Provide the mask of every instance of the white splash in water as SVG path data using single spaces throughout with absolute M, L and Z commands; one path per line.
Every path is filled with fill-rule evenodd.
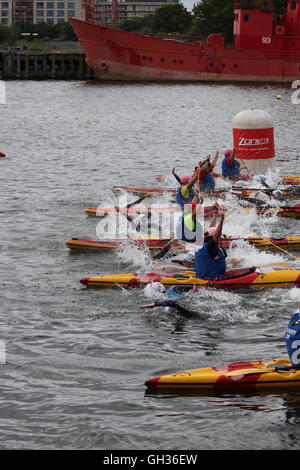
M 207 316 L 205 320 L 206 321 L 217 323 L 257 323 L 260 321 L 256 310 L 248 308 L 247 310 L 243 307 L 244 303 L 244 297 L 242 295 L 224 290 L 204 289 L 200 289 L 198 290 L 189 292 L 186 296 L 186 304 L 183 300 L 183 304 L 190 310 L 194 312 L 199 312 L 199 317 L 201 317 L 201 313 Z
M 300 288 L 296 287 L 294 287 L 288 291 L 288 297 L 292 300 L 296 302 L 300 302 Z M 295 312 L 297 307 L 297 305 L 295 308 Z
M 164 294 L 166 290 L 165 286 L 159 282 L 154 282 L 145 286 L 144 290 L 143 291 L 143 295 L 148 298 L 154 299 L 158 299 L 166 297 L 165 296 L 165 294 Z
M 135 267 L 139 268 L 143 271 L 147 272 L 151 271 L 152 262 L 150 252 L 146 245 L 139 246 L 135 245 L 132 241 L 125 241 L 114 253 L 118 264 L 124 264 L 122 263 L 130 264 Z
M 270 253 L 263 251 L 258 250 L 255 246 L 251 245 L 246 241 L 242 240 L 236 240 L 232 246 L 227 250 L 228 260 L 229 262 L 231 258 L 235 259 L 239 259 L 243 260 L 238 264 L 238 267 L 262 266 L 265 266 L 269 264 L 287 262 L 286 258 L 280 254 L 274 253 Z

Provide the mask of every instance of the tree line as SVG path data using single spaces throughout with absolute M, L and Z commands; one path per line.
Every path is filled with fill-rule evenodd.
M 35 24 L 26 23 L 22 21 L 17 21 L 10 25 L 6 25 L 0 24 L 0 43 L 11 44 L 17 43 L 21 40 L 31 41 L 37 38 L 43 40 L 43 39 L 48 40 L 56 39 L 62 41 L 68 41 L 77 40 L 76 36 L 71 26 L 68 22 L 64 23 L 52 24 L 41 23 Z M 26 33 L 26 36 L 23 34 Z

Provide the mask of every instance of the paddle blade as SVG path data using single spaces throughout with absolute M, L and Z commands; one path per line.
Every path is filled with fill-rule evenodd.
M 171 249 L 173 242 L 173 240 L 170 240 L 162 249 L 159 253 L 155 254 L 153 257 L 154 260 L 160 259 L 167 254 L 170 249 Z
M 237 370 L 223 374 L 227 377 L 231 377 L 248 375 L 252 374 L 263 373 L 273 372 L 276 370 L 273 366 L 273 368 L 259 368 L 247 369 L 243 369 Z
M 263 373 L 277 372 L 284 373 L 292 373 L 296 372 L 292 365 L 282 364 L 278 363 L 280 364 L 274 364 L 274 366 L 267 367 L 261 368 L 244 369 L 236 370 L 231 372 L 225 373 L 226 377 L 243 376 L 252 374 Z
M 152 271 L 162 276 L 171 275 L 183 272 L 187 270 L 187 268 L 181 265 L 177 265 L 173 263 L 169 263 L 159 262 L 160 263 L 156 263 Z
M 263 266 L 259 266 L 262 268 L 267 267 L 273 268 L 278 270 L 281 269 L 291 269 L 292 267 L 292 265 L 290 263 L 286 262 L 274 262 L 276 263 L 271 263 Z

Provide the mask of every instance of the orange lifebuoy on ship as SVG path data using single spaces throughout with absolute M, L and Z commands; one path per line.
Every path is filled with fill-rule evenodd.
M 285 29 L 284 26 L 280 25 L 276 26 L 276 31 L 275 29 L 276 35 L 282 36 L 280 35 L 283 35 L 285 33 Z

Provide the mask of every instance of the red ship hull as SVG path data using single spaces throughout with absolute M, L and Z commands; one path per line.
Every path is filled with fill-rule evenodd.
M 188 42 L 178 39 L 162 39 L 140 34 L 126 32 L 72 18 L 70 22 L 85 52 L 88 65 L 93 69 L 99 79 L 109 80 L 200 81 L 263 82 L 290 82 L 300 78 L 300 52 L 297 47 L 291 50 L 285 47 L 285 42 L 292 38 L 279 38 L 274 44 L 280 43 L 280 47 L 273 45 L 273 40 L 268 48 L 243 49 L 234 47 L 228 48 L 221 45 L 215 37 L 209 37 L 206 43 Z

